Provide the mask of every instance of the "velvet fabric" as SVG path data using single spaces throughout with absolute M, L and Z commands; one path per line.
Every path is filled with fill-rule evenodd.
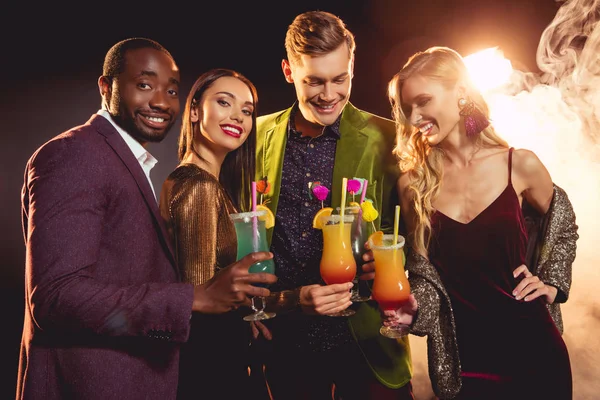
M 527 231 L 517 195 L 510 179 L 505 189 L 493 202 L 471 221 L 467 223 L 458 222 L 438 211 L 432 216 L 432 240 L 429 249 L 429 259 L 436 268 L 451 300 L 456 326 L 456 335 L 462 372 L 463 386 L 458 398 L 472 399 L 489 398 L 526 398 L 532 395 L 537 398 L 570 399 L 572 388 L 569 358 L 565 344 L 542 298 L 529 302 L 518 300 L 511 293 L 521 278 L 513 278 L 512 271 L 526 261 Z M 512 156 L 512 148 L 509 153 L 509 178 Z M 543 359 L 543 363 L 530 361 Z M 545 385 L 548 380 L 554 385 Z
M 158 399 L 176 398 L 180 346 L 189 336 L 193 289 L 191 284 L 181 283 L 168 237 L 151 187 L 139 163 L 123 139 L 107 119 L 94 114 L 86 124 L 74 128 L 48 141 L 33 154 L 26 167 L 22 198 L 22 212 L 26 254 L 25 277 L 25 313 L 16 399 Z

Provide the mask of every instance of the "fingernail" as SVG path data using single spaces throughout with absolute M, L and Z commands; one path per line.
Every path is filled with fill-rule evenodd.
M 512 293 L 513 296 L 516 296 L 517 292 L 515 289 Z

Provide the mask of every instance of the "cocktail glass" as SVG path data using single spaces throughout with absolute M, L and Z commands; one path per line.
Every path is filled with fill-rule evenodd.
M 237 240 L 237 261 L 252 252 L 265 251 L 269 251 L 266 234 L 265 221 L 261 221 L 260 217 L 266 215 L 266 210 L 231 214 L 229 215 L 234 224 Z M 261 296 L 257 297 L 252 297 L 252 309 L 254 313 L 245 316 L 243 320 L 250 321 L 254 321 L 272 318 L 277 314 L 271 312 L 265 312 L 265 298 Z M 269 259 L 252 264 L 249 269 L 249 273 L 258 273 L 265 272 L 275 274 L 275 266 L 273 260 Z M 268 285 L 260 284 L 254 285 L 264 287 Z
M 330 215 L 321 217 L 323 222 L 323 251 L 320 266 L 320 275 L 326 284 L 332 284 L 352 282 L 356 275 L 356 262 L 352 251 L 351 238 L 352 221 L 354 220 L 354 215 L 344 215 L 343 220 L 341 215 Z M 327 314 L 331 316 L 348 316 L 352 315 L 356 312 L 350 308 L 337 313 Z
M 362 302 L 370 300 L 370 294 L 363 295 L 362 285 L 359 277 L 362 271 L 361 267 L 364 262 L 362 257 L 366 251 L 365 244 L 369 236 L 369 225 L 362 217 L 362 209 L 358 206 L 345 207 L 345 213 L 354 217 L 351 229 L 351 246 L 357 269 L 357 273 L 353 279 L 353 283 L 351 301 L 356 302 Z M 369 290 L 366 286 L 366 281 L 365 284 L 365 291 Z M 339 212 L 340 208 L 335 209 Z
M 374 243 L 372 238 L 369 241 L 369 245 L 373 252 L 375 264 L 375 276 L 372 291 L 372 296 L 377 302 L 381 310 L 396 310 L 400 308 L 403 303 L 407 301 L 410 294 L 410 288 L 404 267 L 404 261 L 403 248 L 405 241 L 403 236 L 397 235 L 397 244 L 394 244 L 394 234 L 383 235 L 383 239 L 381 243 Z M 384 336 L 390 338 L 400 338 L 409 334 L 409 326 L 404 324 L 399 324 L 394 326 L 381 326 L 380 333 Z

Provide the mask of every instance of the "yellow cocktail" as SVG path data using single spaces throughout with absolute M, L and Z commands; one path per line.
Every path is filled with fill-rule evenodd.
M 407 301 L 410 294 L 410 286 L 405 272 L 404 265 L 403 247 L 405 240 L 402 236 L 397 236 L 397 243 L 394 245 L 394 235 L 383 235 L 382 243 L 374 243 L 372 239 L 369 241 L 369 245 L 373 252 L 375 263 L 375 276 L 372 291 L 372 296 L 377 302 L 381 310 L 397 310 L 403 303 Z M 379 332 L 386 337 L 397 338 L 404 336 L 408 333 L 408 326 L 404 325 L 398 325 L 390 327 L 382 327 Z

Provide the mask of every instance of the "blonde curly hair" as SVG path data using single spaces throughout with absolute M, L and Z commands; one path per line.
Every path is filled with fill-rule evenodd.
M 446 88 L 453 88 L 459 81 L 466 85 L 466 94 L 489 120 L 489 109 L 483 97 L 470 80 L 467 68 L 460 54 L 454 50 L 446 47 L 437 46 L 414 54 L 388 84 L 388 95 L 397 132 L 396 145 L 393 151 L 398 160 L 401 171 L 409 174 L 410 182 L 407 189 L 412 198 L 416 221 L 415 231 L 409 233 L 409 240 L 416 251 L 426 254 L 431 237 L 431 217 L 435 210 L 432 205 L 440 192 L 443 175 L 443 150 L 435 146 L 431 146 L 424 140 L 420 131 L 412 125 L 402 108 L 401 94 L 404 82 L 412 76 L 417 75 L 440 81 Z M 495 146 L 508 147 L 507 142 L 496 134 L 491 124 L 478 135 L 478 145 L 482 147 Z

